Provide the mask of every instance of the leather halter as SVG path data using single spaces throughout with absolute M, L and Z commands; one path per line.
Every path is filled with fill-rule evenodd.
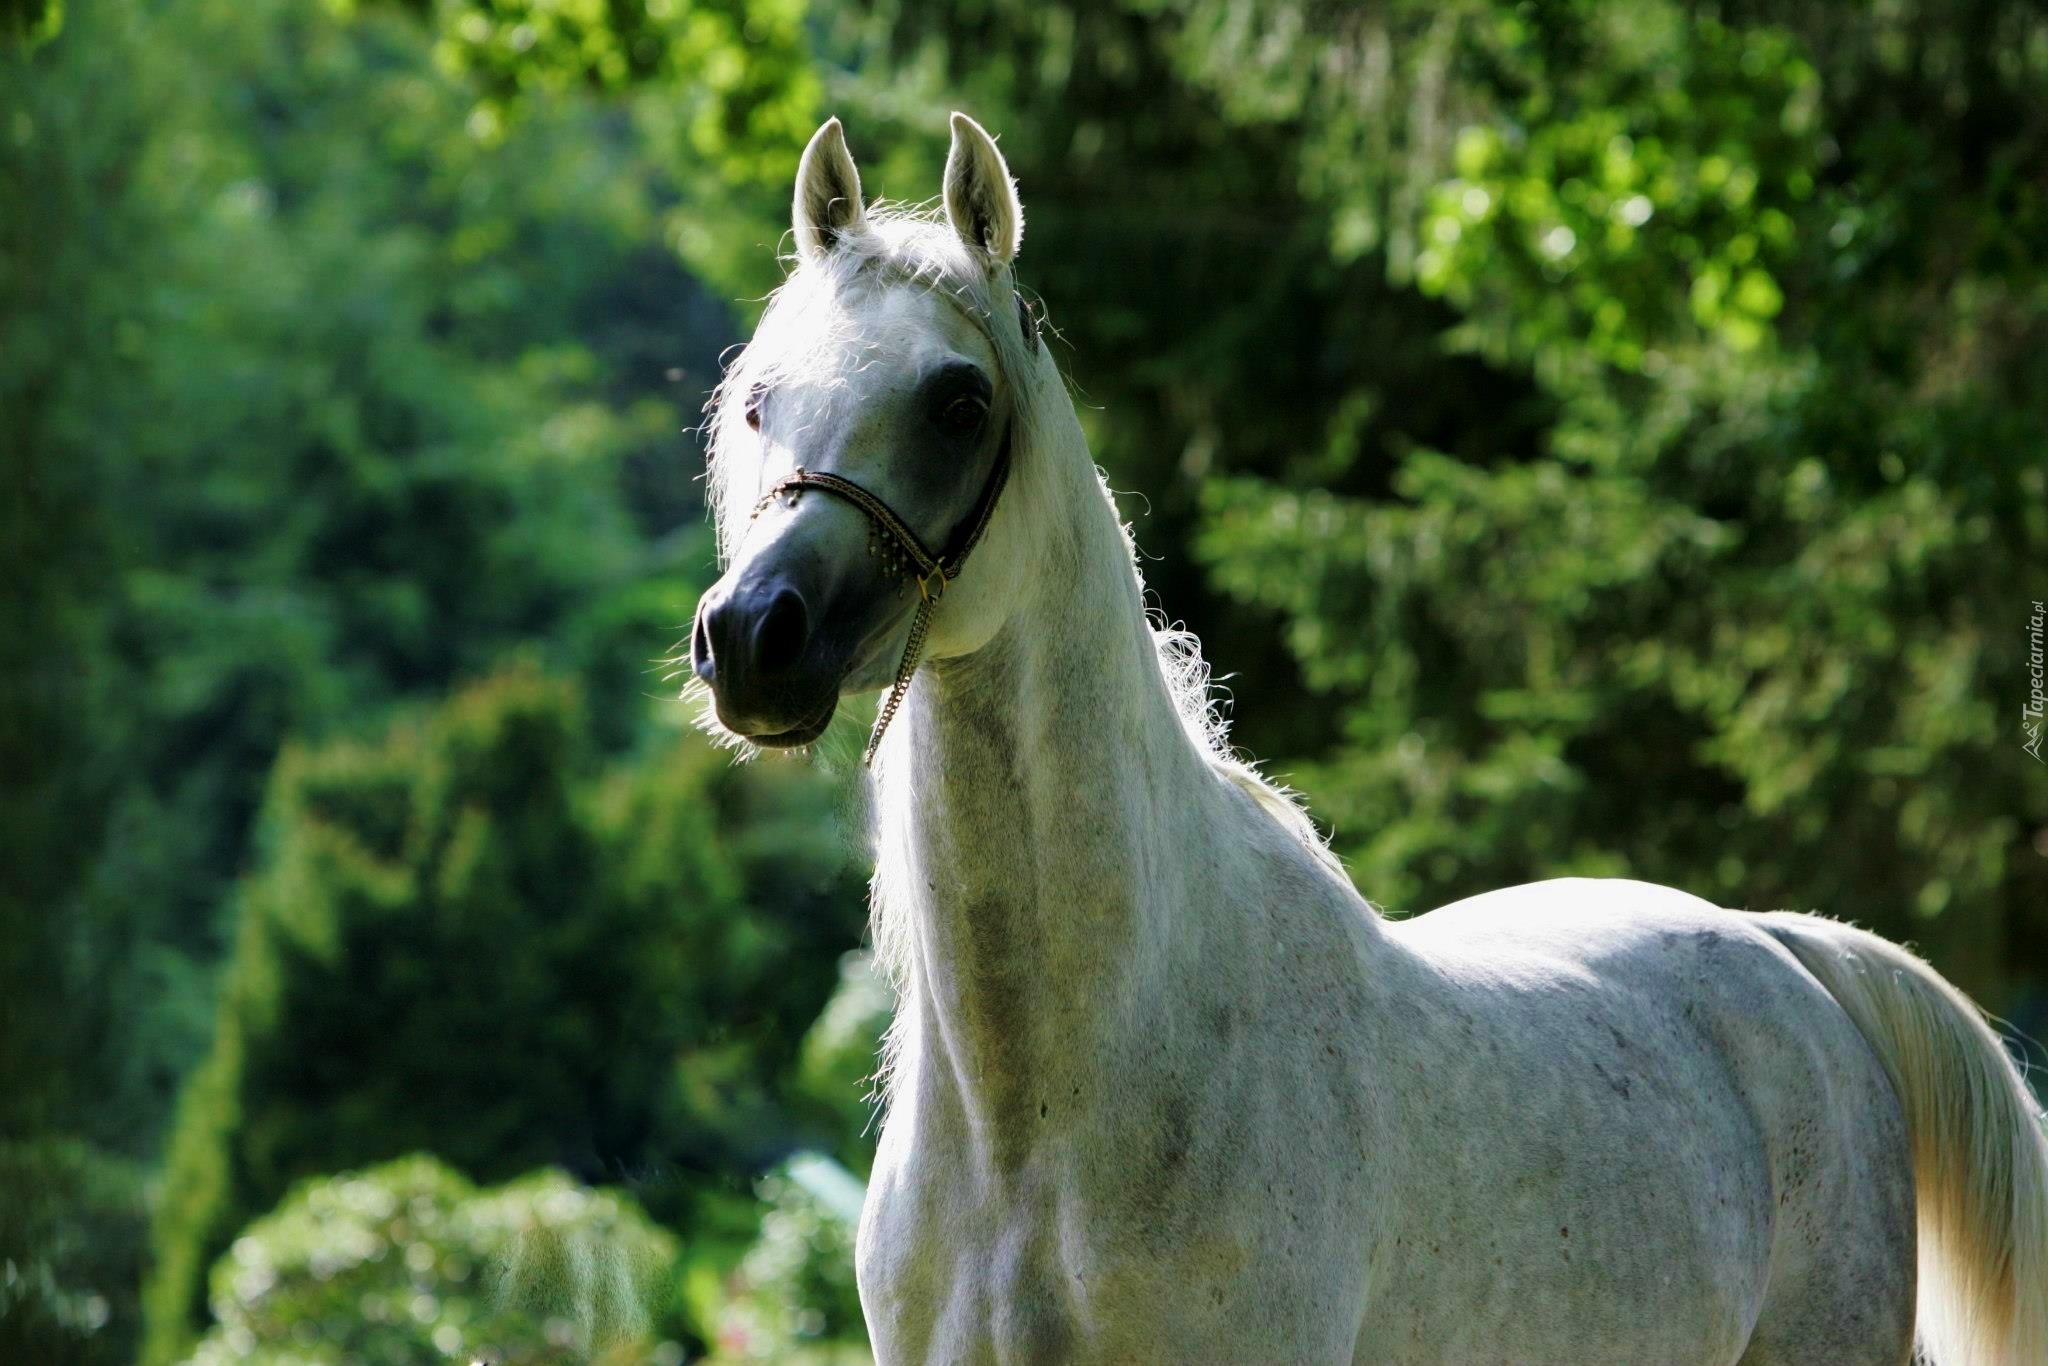
M 880 553 L 886 575 L 912 571 L 920 596 L 903 655 L 892 684 L 882 704 L 862 758 L 863 766 L 871 766 L 884 733 L 898 710 L 921 660 L 932 612 L 986 530 L 1010 474 L 1014 415 L 1006 423 L 995 464 L 971 514 L 955 531 L 940 554 L 931 553 L 913 529 L 883 499 L 849 479 L 829 472 L 808 470 L 800 465 L 770 488 L 753 507 L 754 518 L 777 500 L 792 508 L 805 489 L 827 493 L 853 503 L 871 522 L 870 554 Z M 1016 297 L 1020 324 L 1028 349 L 1035 355 L 1038 348 L 1038 325 L 1032 306 L 1018 293 Z

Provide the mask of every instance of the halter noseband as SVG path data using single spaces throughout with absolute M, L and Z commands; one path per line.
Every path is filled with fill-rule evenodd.
M 882 704 L 861 761 L 870 767 L 884 734 L 897 711 L 920 662 L 934 609 L 986 530 L 1009 475 L 1015 416 L 1007 420 L 995 464 L 974 509 L 937 556 L 930 552 L 912 528 L 881 498 L 850 480 L 830 472 L 806 470 L 801 464 L 759 498 L 751 515 L 756 518 L 774 501 L 793 507 L 805 488 L 841 497 L 858 508 L 870 520 L 869 553 L 882 557 L 885 576 L 912 571 L 920 596 L 903 655 L 892 684 Z M 1038 347 L 1038 327 L 1033 309 L 1019 292 L 1016 297 L 1020 323 L 1028 349 L 1035 355 Z

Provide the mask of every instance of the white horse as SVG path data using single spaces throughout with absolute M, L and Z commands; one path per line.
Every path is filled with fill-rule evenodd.
M 1008 170 L 988 134 L 956 114 L 940 218 L 866 205 L 838 122 L 822 127 L 803 156 L 795 196 L 796 267 L 722 387 L 713 422 L 713 490 L 726 572 L 700 605 L 691 654 L 724 729 L 756 746 L 798 746 L 818 737 L 842 696 L 888 688 L 874 757 L 875 939 L 900 988 L 889 1107 L 858 1240 L 858 1281 L 881 1363 L 1079 1362 L 1901 1364 L 1920 1348 L 1942 1366 L 2048 1364 L 2048 1143 L 2019 1074 L 1968 1001 L 1909 953 L 1847 926 L 1796 914 L 1737 914 L 1658 885 L 1569 879 L 1504 890 L 1391 924 L 1354 891 L 1295 804 L 1224 749 L 1192 643 L 1151 627 L 1134 559 L 1058 373 L 1011 281 L 1023 220 Z

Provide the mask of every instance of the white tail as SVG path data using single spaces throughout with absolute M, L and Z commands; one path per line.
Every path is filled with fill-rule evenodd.
M 1918 958 L 1881 938 L 1847 926 L 1803 915 L 1775 913 L 1760 918 L 1842 1006 L 1874 1049 L 1902 1102 L 1914 1152 L 1920 1246 L 1918 1312 L 1920 1351 L 1935 1366 L 2048 1366 L 2048 1133 L 2021 1074 L 1971 1001 Z

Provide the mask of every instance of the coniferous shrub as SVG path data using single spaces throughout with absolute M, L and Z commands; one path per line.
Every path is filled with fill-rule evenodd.
M 182 1098 L 157 1219 L 147 1360 L 169 1361 L 202 1323 L 203 1272 L 243 1227 L 301 1179 L 429 1150 L 475 1180 L 496 1181 L 545 1165 L 593 1182 L 627 1182 L 659 1217 L 744 1239 L 753 1219 L 746 1181 L 803 1140 L 781 1087 L 805 1027 L 832 990 L 834 956 L 857 936 L 861 900 L 830 822 L 829 796 L 813 774 L 784 765 L 736 767 L 692 735 L 605 775 L 588 758 L 583 713 L 569 685 L 522 666 L 487 680 L 377 739 L 289 749 L 277 768 L 265 819 L 265 860 L 241 891 L 240 921 L 211 1053 Z
M 32 1362 L 42 1366 L 118 1366 L 132 1360 L 138 1327 L 134 1291 L 147 1220 L 142 1172 L 135 1164 L 75 1140 L 47 1138 L 23 1141 L 0 1141 L 0 1362 Z

